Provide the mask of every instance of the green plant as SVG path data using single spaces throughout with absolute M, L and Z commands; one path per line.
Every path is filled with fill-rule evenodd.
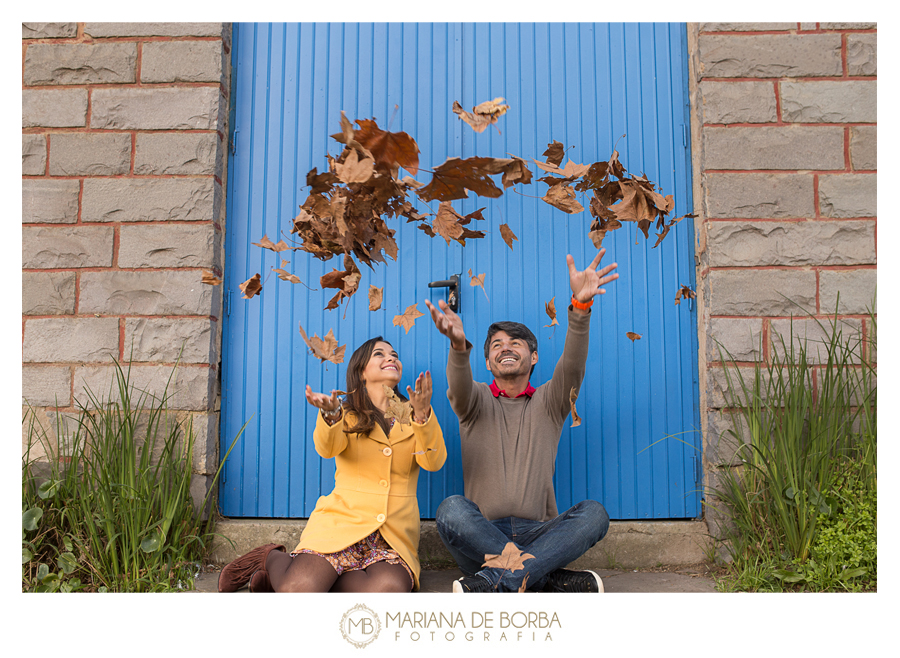
M 862 337 L 856 334 L 844 335 L 844 328 L 836 313 L 827 327 L 817 320 L 827 339 L 821 343 L 824 358 L 812 363 L 807 341 L 797 344 L 793 338 L 793 321 L 788 339 L 780 338 L 768 364 L 756 364 L 751 377 L 746 378 L 732 358 L 725 371 L 730 397 L 728 403 L 735 413 L 733 436 L 738 439 L 741 468 L 724 472 L 720 485 L 711 492 L 728 517 L 725 533 L 732 557 L 730 587 L 769 591 L 803 587 L 810 589 L 850 589 L 853 579 L 875 574 L 874 538 L 852 543 L 869 557 L 853 561 L 840 547 L 849 528 L 844 525 L 849 490 L 871 501 L 871 509 L 860 510 L 871 515 L 874 530 L 876 472 L 876 407 L 875 366 L 864 358 Z M 875 327 L 874 314 L 870 314 L 871 327 Z M 865 516 L 854 527 L 861 528 Z
M 103 401 L 87 389 L 88 403 L 81 404 L 73 419 L 57 412 L 55 437 L 49 438 L 32 409 L 27 415 L 28 443 L 23 460 L 23 591 L 164 591 L 189 588 L 199 569 L 199 559 L 213 534 L 214 514 L 211 510 L 204 521 L 213 487 L 197 510 L 189 490 L 193 469 L 194 434 L 190 420 L 182 424 L 168 411 L 169 387 L 175 369 L 159 397 L 135 389 L 117 362 L 109 399 Z M 242 433 L 243 427 L 226 453 L 212 482 L 217 481 L 228 455 Z M 38 446 L 42 447 L 47 461 L 31 456 Z

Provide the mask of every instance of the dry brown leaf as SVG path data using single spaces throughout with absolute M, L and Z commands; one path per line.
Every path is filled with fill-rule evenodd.
M 243 294 L 243 298 L 249 299 L 260 293 L 262 286 L 259 272 L 243 283 L 239 284 L 239 288 Z
M 542 155 L 546 156 L 546 162 L 551 165 L 557 167 L 561 162 L 565 154 L 565 150 L 563 144 L 555 140 L 547 146 L 548 147 Z
M 373 176 L 375 161 L 369 157 L 359 160 L 356 150 L 351 150 L 343 163 L 335 163 L 335 171 L 341 181 L 348 184 L 353 183 L 363 183 L 367 181 Z
M 517 236 L 513 232 L 508 225 L 504 223 L 500 225 L 499 229 L 501 236 L 506 243 L 510 249 L 513 249 L 512 241 L 518 241 Z
M 274 243 L 264 235 L 259 243 L 251 243 L 251 244 L 277 252 L 286 251 L 292 248 L 281 239 L 278 243 Z
M 628 332 L 627 331 L 626 336 L 633 342 L 642 338 L 642 335 L 634 332 Z
M 383 287 L 379 288 L 373 285 L 370 285 L 368 296 L 369 302 L 368 311 L 378 311 L 381 307 L 383 296 Z
M 559 324 L 557 319 L 557 315 L 555 307 L 555 295 L 550 301 L 545 303 L 545 311 L 550 318 L 552 322 L 548 325 L 544 325 L 544 327 L 551 327 Z
M 524 561 L 534 558 L 534 556 L 521 550 L 512 542 L 508 542 L 505 546 L 501 554 L 485 554 L 485 561 L 482 566 L 484 567 L 504 569 L 513 572 L 520 570 L 524 568 Z
M 464 230 L 463 225 L 459 222 L 464 218 L 456 212 L 449 201 L 444 201 L 439 204 L 439 210 L 432 223 L 432 229 L 438 234 L 445 239 L 448 245 L 451 239 L 459 239 L 463 234 Z
M 581 419 L 577 413 L 575 404 L 578 394 L 575 387 L 571 387 L 569 398 L 571 411 L 572 421 L 571 427 L 573 428 L 579 426 L 581 423 Z
M 399 399 L 393 390 L 388 386 L 383 384 L 382 386 L 388 401 L 389 408 L 384 413 L 384 417 L 389 420 L 393 419 L 402 424 L 410 424 L 412 416 L 412 405 L 407 401 L 405 402 Z
M 526 591 L 528 579 L 530 574 L 527 571 L 518 589 L 518 593 L 522 593 Z
M 273 268 L 273 271 L 278 274 L 279 279 L 283 280 L 288 281 L 295 284 L 297 283 L 301 283 L 301 281 L 298 277 L 291 273 L 281 268 Z
M 472 269 L 468 269 L 468 274 L 470 277 L 470 285 L 473 287 L 478 286 L 482 287 L 482 289 L 487 299 L 490 300 L 484 288 L 484 281 L 486 273 L 476 276 L 472 274 Z
M 692 299 L 696 298 L 696 293 L 690 288 L 686 285 L 681 284 L 683 285 L 678 291 L 675 298 L 675 305 L 680 305 L 682 299 Z
M 398 165 L 410 172 L 413 176 L 417 174 L 419 163 L 419 149 L 414 139 L 404 132 L 392 133 L 380 129 L 374 120 L 366 119 L 360 119 L 355 122 L 361 127 L 355 133 L 355 140 L 371 153 L 377 165 L 385 165 L 392 171 L 396 170 Z
M 412 305 L 408 306 L 403 314 L 394 316 L 393 321 L 393 326 L 401 326 L 405 328 L 407 334 L 414 324 L 416 319 L 425 315 L 417 310 L 417 304 Z
M 502 191 L 493 181 L 490 176 L 501 171 L 489 171 L 497 165 L 494 158 L 476 157 L 462 159 L 455 157 L 448 158 L 444 163 L 433 169 L 432 179 L 427 185 L 415 191 L 425 203 L 433 200 L 448 201 L 467 198 L 469 190 L 480 196 L 490 198 L 496 198 L 502 196 Z
M 207 270 L 203 270 L 202 273 L 201 283 L 214 286 L 219 285 L 223 282 L 221 279 L 215 276 L 213 272 Z
M 304 341 L 315 356 L 324 362 L 327 361 L 338 364 L 343 362 L 346 345 L 339 347 L 336 339 L 333 333 L 333 329 L 329 329 L 329 331 L 323 339 L 314 334 L 313 339 L 309 339 L 301 324 L 299 330 Z
M 572 214 L 584 211 L 584 208 L 576 199 L 575 192 L 565 184 L 559 184 L 557 185 L 552 185 L 542 199 L 549 204 L 567 213 Z
M 459 118 L 471 126 L 474 131 L 480 133 L 484 131 L 489 125 L 496 123 L 498 118 L 504 114 L 510 107 L 501 103 L 505 98 L 499 97 L 492 100 L 481 103 L 473 108 L 472 112 L 464 111 L 461 105 L 458 101 L 453 101 L 452 110 Z

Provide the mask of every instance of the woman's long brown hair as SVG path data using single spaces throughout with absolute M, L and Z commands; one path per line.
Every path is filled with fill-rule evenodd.
M 390 343 L 384 340 L 380 335 L 368 340 L 358 347 L 351 356 L 348 363 L 346 377 L 347 394 L 344 399 L 343 406 L 345 412 L 354 412 L 357 421 L 354 427 L 345 427 L 345 433 L 368 434 L 374 427 L 377 422 L 387 436 L 390 431 L 390 425 L 381 411 L 372 402 L 367 392 L 365 384 L 362 379 L 362 374 L 378 342 Z M 401 392 L 396 384 L 393 390 L 399 399 L 406 401 L 406 397 Z

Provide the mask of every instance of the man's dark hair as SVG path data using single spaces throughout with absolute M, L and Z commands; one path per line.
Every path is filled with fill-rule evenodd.
M 490 343 L 494 335 L 500 331 L 504 332 L 512 338 L 525 341 L 530 351 L 536 353 L 538 350 L 538 342 L 534 334 L 523 324 L 517 322 L 507 321 L 500 321 L 490 325 L 484 345 L 484 355 L 486 360 L 489 357 Z M 534 367 L 533 365 L 531 371 L 533 373 Z

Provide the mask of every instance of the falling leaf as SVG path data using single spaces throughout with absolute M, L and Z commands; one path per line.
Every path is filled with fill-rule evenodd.
M 572 387 L 569 396 L 572 420 L 572 424 L 570 427 L 574 428 L 581 424 L 581 418 L 578 416 L 575 403 L 578 396 L 578 394 L 575 387 Z
M 475 132 L 481 133 L 490 125 L 496 123 L 498 118 L 510 108 L 506 105 L 501 104 L 504 98 L 500 97 L 481 103 L 473 108 L 472 113 L 464 111 L 458 100 L 453 102 L 452 111 L 459 116 L 459 118 L 471 126 Z
M 414 175 L 418 172 L 419 161 L 418 157 L 419 149 L 414 139 L 404 132 L 392 133 L 380 129 L 374 120 L 366 119 L 360 119 L 355 122 L 361 127 L 355 133 L 355 140 L 371 153 L 377 165 L 386 165 L 390 170 L 394 170 L 399 165 Z
M 433 200 L 448 201 L 467 198 L 469 190 L 482 197 L 495 198 L 502 196 L 502 190 L 496 186 L 490 176 L 501 171 L 490 171 L 497 166 L 494 158 L 476 157 L 462 159 L 455 157 L 450 157 L 442 164 L 434 168 L 431 182 L 416 191 L 420 198 L 426 203 Z
M 505 546 L 501 554 L 485 554 L 485 561 L 482 566 L 484 567 L 504 569 L 513 572 L 520 570 L 524 568 L 524 561 L 535 557 L 531 554 L 523 552 L 512 542 L 508 542 Z
M 374 172 L 375 161 L 369 157 L 359 160 L 356 150 L 351 150 L 343 163 L 335 163 L 335 172 L 343 183 L 363 183 L 369 180 L 372 176 Z
M 554 140 L 548 147 L 543 154 L 546 158 L 547 163 L 554 166 L 558 166 L 561 162 L 565 154 L 565 150 L 563 144 Z
M 584 208 L 576 199 L 575 192 L 565 184 L 559 185 L 552 185 L 546 194 L 542 199 L 549 204 L 567 213 L 572 214 L 584 211 Z
M 405 402 L 399 399 L 394 391 L 389 386 L 382 384 L 382 387 L 388 400 L 388 408 L 384 413 L 384 417 L 389 420 L 393 419 L 402 424 L 410 424 L 412 415 L 412 405 L 407 401 Z
M 299 330 L 304 341 L 315 356 L 324 362 L 327 361 L 338 364 L 343 362 L 346 345 L 338 347 L 338 343 L 331 328 L 323 339 L 314 334 L 313 338 L 309 339 L 301 324 Z
M 214 275 L 213 272 L 206 270 L 202 270 L 202 276 L 201 283 L 214 286 L 220 285 L 222 282 L 222 280 Z
M 484 288 L 484 281 L 486 274 L 485 272 L 480 275 L 474 276 L 471 269 L 469 269 L 468 274 L 470 277 L 470 285 L 473 287 L 478 286 L 482 287 L 482 289 L 487 299 L 489 300 L 485 289 Z
M 642 338 L 642 335 L 630 331 L 626 333 L 626 336 L 633 342 Z
M 279 279 L 283 280 L 288 281 L 295 284 L 297 283 L 301 283 L 301 281 L 298 277 L 291 273 L 281 268 L 273 268 L 273 271 L 278 274 Z
M 243 283 L 239 284 L 239 288 L 243 294 L 243 298 L 249 299 L 260 293 L 262 286 L 259 272 Z
M 675 305 L 680 305 L 682 299 L 692 299 L 696 298 L 696 293 L 691 288 L 686 285 L 681 284 L 683 285 L 678 291 L 675 298 Z
M 545 311 L 550 318 L 552 322 L 548 325 L 544 325 L 544 327 L 551 327 L 559 324 L 556 316 L 555 301 L 555 295 L 550 301 L 545 303 Z
M 383 287 L 379 288 L 373 285 L 370 285 L 368 296 L 369 302 L 368 311 L 378 311 L 381 307 L 383 295 Z
M 502 237 L 511 250 L 513 249 L 512 240 L 518 241 L 517 237 L 509 227 L 506 223 L 500 225 L 499 230 Z
M 407 334 L 414 324 L 416 319 L 425 315 L 417 310 L 417 304 L 412 305 L 408 306 L 403 314 L 394 316 L 393 321 L 393 326 L 401 326 L 405 328 Z
M 345 270 L 341 271 L 335 269 L 319 278 L 323 288 L 335 288 L 339 289 L 338 293 L 331 299 L 326 307 L 326 310 L 331 310 L 335 308 L 342 302 L 345 297 L 348 298 L 354 294 L 357 290 L 361 275 L 353 260 L 349 256 L 345 256 L 344 261 Z
M 463 235 L 463 227 L 459 221 L 464 218 L 456 212 L 449 201 L 445 201 L 440 203 L 438 212 L 431 226 L 435 232 L 445 239 L 448 245 L 451 239 L 457 239 Z
M 251 244 L 277 252 L 286 251 L 292 248 L 282 240 L 277 243 L 273 243 L 265 234 L 259 243 L 251 243 Z

